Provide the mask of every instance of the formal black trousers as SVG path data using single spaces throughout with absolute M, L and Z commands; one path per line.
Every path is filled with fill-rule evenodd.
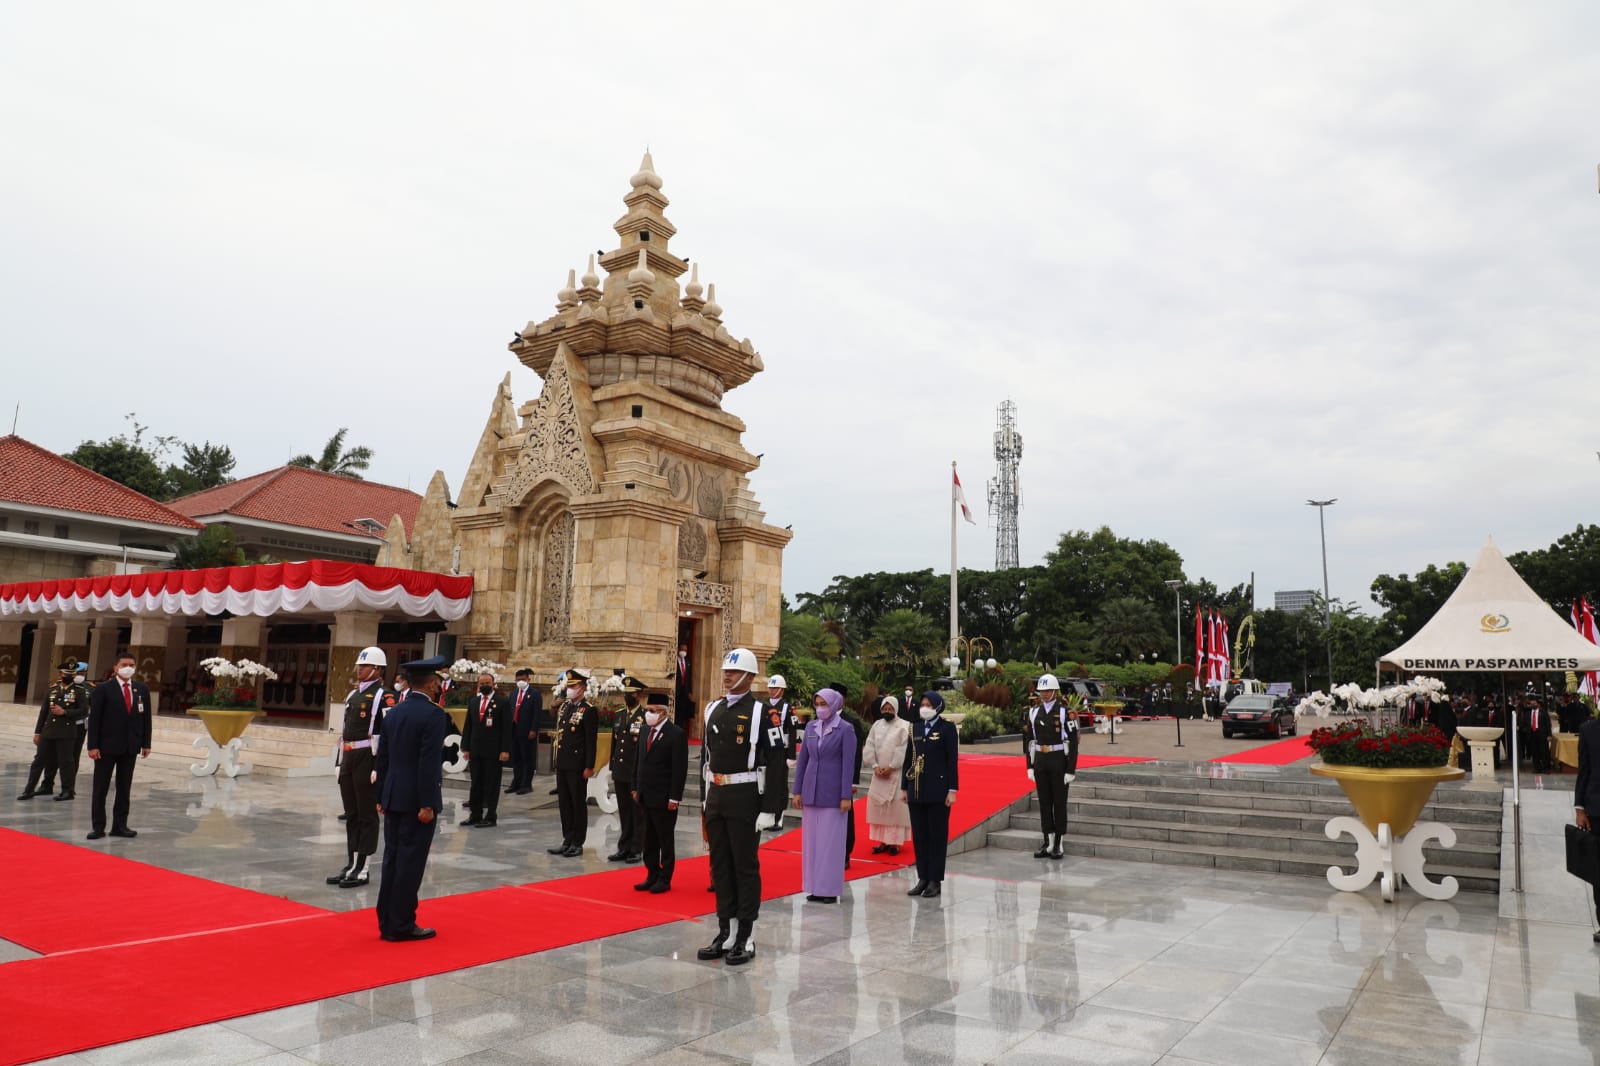
M 585 843 L 587 832 L 587 789 L 588 781 L 583 775 L 582 769 L 572 770 L 558 770 L 556 774 L 559 811 L 564 843 L 580 847 Z
M 71 794 L 74 790 L 74 774 L 76 767 L 74 751 L 76 739 L 70 736 L 65 738 L 41 737 L 32 761 L 24 791 L 29 792 L 41 791 L 50 792 L 56 775 L 59 771 L 62 791 Z
M 918 877 L 922 881 L 936 883 L 944 880 L 949 831 L 950 809 L 944 802 L 934 803 L 913 803 L 908 805 Z
M 91 813 L 92 828 L 98 832 L 104 831 L 106 826 L 106 799 L 111 787 L 112 778 L 115 773 L 116 790 L 112 808 L 112 829 L 127 829 L 131 787 L 135 764 L 140 755 L 136 752 L 122 755 L 102 755 L 94 764 Z
M 419 822 L 416 812 L 385 811 L 383 817 L 385 845 L 376 911 L 380 934 L 388 936 L 403 935 L 415 927 L 419 892 L 437 823 L 436 819 L 426 824 Z
M 376 853 L 379 833 L 379 817 L 377 812 L 376 787 L 372 782 L 372 773 L 375 767 L 375 757 L 369 749 L 356 749 L 342 753 L 338 776 L 338 781 L 344 812 L 346 816 L 347 853 L 368 856 Z
M 1064 752 L 1042 752 L 1035 755 L 1033 765 L 1042 831 L 1044 835 L 1063 834 L 1067 833 L 1067 805 L 1068 785 L 1064 778 L 1066 770 L 1066 756 Z
M 639 819 L 642 824 L 642 857 L 647 881 L 670 884 L 675 867 L 675 830 L 678 814 L 676 809 L 638 807 Z
M 761 811 L 761 797 L 758 784 L 707 785 L 704 816 L 712 879 L 716 896 L 719 925 L 734 919 L 745 925 L 754 924 L 759 913 L 761 888 L 756 821 Z
M 632 781 L 617 778 L 613 773 L 613 786 L 618 806 L 619 832 L 616 848 L 617 852 L 628 854 L 639 852 L 641 847 L 639 826 L 640 810 L 638 803 L 632 798 Z
M 519 791 L 526 788 L 531 788 L 536 766 L 537 745 L 527 726 L 519 723 L 514 725 L 511 758 L 512 775 L 511 788 Z
M 497 760 L 499 756 L 493 754 L 483 757 L 473 755 L 469 760 L 470 787 L 468 808 L 473 817 L 491 821 L 496 819 L 498 804 L 501 793 L 502 771 L 503 764 Z

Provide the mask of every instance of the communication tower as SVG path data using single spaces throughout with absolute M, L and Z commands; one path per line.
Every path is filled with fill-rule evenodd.
M 998 428 L 994 435 L 994 455 L 997 462 L 997 474 L 988 482 L 988 507 L 990 515 L 996 519 L 996 534 L 995 569 L 1000 570 L 1019 567 L 1018 521 L 1021 499 L 1018 472 L 1023 445 L 1022 438 L 1016 427 L 1016 404 L 1008 399 L 998 407 Z

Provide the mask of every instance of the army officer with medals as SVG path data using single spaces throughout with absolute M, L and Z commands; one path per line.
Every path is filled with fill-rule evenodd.
M 550 854 L 568 857 L 581 855 L 587 832 L 587 781 L 594 775 L 598 730 L 598 711 L 586 698 L 588 675 L 575 668 L 566 671 L 565 701 L 558 708 L 553 755 L 563 841 L 560 846 L 547 849 Z
M 642 683 L 631 675 L 623 675 L 620 680 L 625 706 L 616 715 L 612 728 L 610 766 L 618 808 L 619 832 L 615 851 L 606 858 L 610 862 L 636 863 L 641 860 L 641 811 L 634 797 L 634 781 L 640 738 L 645 729 L 645 703 L 642 697 L 645 689 Z
M 702 773 L 705 785 L 704 819 L 719 927 L 717 936 L 696 954 L 704 961 L 725 957 L 726 964 L 737 966 L 749 962 L 755 953 L 751 937 L 759 911 L 761 891 L 756 822 L 762 811 L 762 783 L 766 759 L 783 759 L 784 749 L 774 744 L 768 729 L 764 704 L 749 692 L 758 668 L 755 656 L 749 649 L 736 648 L 724 657 L 722 675 L 726 695 L 706 705 L 702 738 Z M 737 927 L 730 947 L 730 926 L 737 920 Z
M 956 726 L 941 717 L 945 701 L 937 691 L 923 693 L 918 722 L 911 727 L 911 736 L 902 770 L 902 783 L 910 817 L 918 877 L 917 883 L 907 894 L 911 896 L 936 897 L 941 894 L 948 845 L 950 808 L 956 800 L 958 784 L 958 742 Z
M 385 701 L 383 672 L 387 665 L 386 655 L 379 647 L 367 647 L 358 652 L 356 670 L 358 684 L 347 697 L 340 742 L 338 782 L 345 815 L 347 839 L 347 864 L 341 871 L 326 878 L 328 884 L 350 889 L 367 884 L 370 879 L 368 860 L 377 850 L 379 827 L 376 788 L 376 756 Z
M 1043 842 L 1033 857 L 1061 860 L 1064 854 L 1062 840 L 1067 828 L 1067 789 L 1075 774 L 1080 738 L 1077 720 L 1061 697 L 1059 683 L 1052 674 L 1044 674 L 1034 683 L 1039 700 L 1026 711 L 1023 724 L 1023 752 L 1029 778 L 1035 782 L 1040 812 Z

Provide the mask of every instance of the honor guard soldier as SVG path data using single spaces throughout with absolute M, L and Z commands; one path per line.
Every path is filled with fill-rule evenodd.
M 918 878 L 917 884 L 906 894 L 910 896 L 935 897 L 941 895 L 948 845 L 950 810 L 957 798 L 959 745 L 956 727 L 942 717 L 944 699 L 938 691 L 927 691 L 922 696 L 918 723 L 911 728 L 911 736 L 902 770 L 902 783 L 910 815 Z
M 377 849 L 379 826 L 376 791 L 376 758 L 384 712 L 392 701 L 384 691 L 383 672 L 387 665 L 386 654 L 377 646 L 360 650 L 356 660 L 357 687 L 347 696 L 341 734 L 338 780 L 344 811 L 347 840 L 347 864 L 341 871 L 326 878 L 326 883 L 344 888 L 352 888 L 369 883 L 368 859 Z
M 621 681 L 625 707 L 616 717 L 612 727 L 610 766 L 618 809 L 620 829 L 616 850 L 606 858 L 611 862 L 635 863 L 641 860 L 641 813 L 633 794 L 638 748 L 645 724 L 644 686 L 634 677 L 624 674 Z
M 1074 780 L 1079 748 L 1080 734 L 1077 720 L 1060 696 L 1060 685 L 1052 674 L 1044 674 L 1034 683 L 1039 701 L 1028 708 L 1023 721 L 1023 751 L 1028 777 L 1035 783 L 1040 813 L 1043 841 L 1034 858 L 1063 859 L 1062 840 L 1067 828 L 1067 785 Z
M 764 728 L 774 755 L 767 759 L 764 772 L 765 776 L 761 818 L 757 828 L 777 831 L 783 829 L 783 812 L 789 796 L 789 771 L 798 753 L 801 730 L 786 693 L 787 683 L 783 675 L 775 674 L 768 678 Z
M 770 742 L 764 704 L 749 691 L 759 666 L 750 650 L 738 647 L 727 654 L 721 667 L 725 696 L 708 704 L 704 712 L 702 747 L 702 773 L 705 785 L 703 812 L 719 926 L 718 935 L 696 954 L 702 961 L 725 957 L 728 965 L 749 963 L 755 953 L 751 938 L 761 899 L 757 821 L 762 809 L 763 778 L 766 759 L 782 759 L 784 752 Z M 729 947 L 730 925 L 737 919 L 737 929 Z
M 547 849 L 550 854 L 568 857 L 581 855 L 587 832 L 587 781 L 593 776 L 597 747 L 598 711 L 586 698 L 588 675 L 574 667 L 566 671 L 565 701 L 558 708 L 553 755 L 563 839 L 561 846 Z
M 38 792 L 42 773 L 48 779 L 60 773 L 61 793 L 54 797 L 58 800 L 72 799 L 75 793 L 76 745 L 79 724 L 87 718 L 91 691 L 84 678 L 77 673 L 78 660 L 74 657 L 60 664 L 58 677 L 49 689 L 39 711 L 33 741 L 37 749 L 23 792 L 16 798 L 20 801 L 31 800 Z M 41 791 L 48 794 L 50 787 L 47 782 Z
M 497 811 L 503 767 L 510 762 L 513 741 L 513 718 L 508 697 L 497 692 L 494 673 L 486 671 L 479 675 L 478 689 L 469 702 L 463 728 L 460 752 L 467 759 L 470 773 L 468 816 L 461 824 L 474 828 L 494 827 L 497 823 Z

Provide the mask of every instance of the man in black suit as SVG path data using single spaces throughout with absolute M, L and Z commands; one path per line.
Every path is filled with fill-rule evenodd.
M 494 673 L 486 671 L 480 674 L 477 691 L 470 700 L 462 733 L 461 756 L 467 759 L 470 774 L 469 815 L 461 824 L 472 827 L 492 827 L 496 825 L 503 766 L 509 762 L 513 741 L 513 724 L 509 698 L 496 691 Z
M 1530 697 L 1527 701 L 1527 706 L 1523 719 L 1526 729 L 1527 743 L 1534 773 L 1549 773 L 1551 769 L 1551 738 L 1553 734 L 1550 715 L 1542 700 Z
M 635 890 L 660 894 L 669 891 L 675 864 L 675 825 L 686 782 L 688 754 L 687 734 L 670 720 L 664 707 L 648 706 L 644 716 L 646 733 L 637 750 L 632 797 L 641 809 L 643 828 L 642 858 L 646 874 L 645 880 L 635 885 Z
M 111 836 L 131 838 L 138 834 L 128 827 L 131 785 L 136 759 L 149 756 L 152 739 L 152 715 L 149 689 L 141 682 L 134 679 L 135 659 L 125 653 L 117 659 L 113 678 L 99 685 L 91 695 L 87 735 L 88 754 L 94 763 L 91 812 L 92 828 L 87 839 L 94 840 L 105 837 L 107 795 L 115 774 L 116 792 L 112 810 Z
M 444 655 L 402 664 L 410 688 L 405 698 L 387 713 L 376 762 L 378 809 L 384 820 L 384 853 L 376 912 L 381 938 L 387 941 L 423 940 L 435 936 L 435 930 L 416 926 L 419 891 L 436 827 L 436 815 L 442 804 L 443 747 L 451 725 L 448 715 L 435 703 L 442 687 L 438 671 L 448 665 Z
M 674 667 L 674 704 L 676 724 L 686 731 L 689 729 L 696 710 L 693 693 L 692 670 L 689 660 L 687 643 L 680 643 Z
M 1579 732 L 1578 770 L 1575 785 L 1575 820 L 1580 829 L 1593 832 L 1596 822 L 1600 822 L 1600 768 L 1600 719 L 1592 719 L 1583 725 Z M 1600 884 L 1594 887 L 1597 921 L 1600 921 Z M 1593 940 L 1600 944 L 1600 932 L 1594 932 Z
M 538 717 L 542 711 L 542 689 L 533 683 L 533 671 L 524 667 L 516 672 L 516 691 L 510 696 L 513 739 L 511 757 L 512 781 L 506 793 L 522 795 L 531 793 L 536 761 Z

